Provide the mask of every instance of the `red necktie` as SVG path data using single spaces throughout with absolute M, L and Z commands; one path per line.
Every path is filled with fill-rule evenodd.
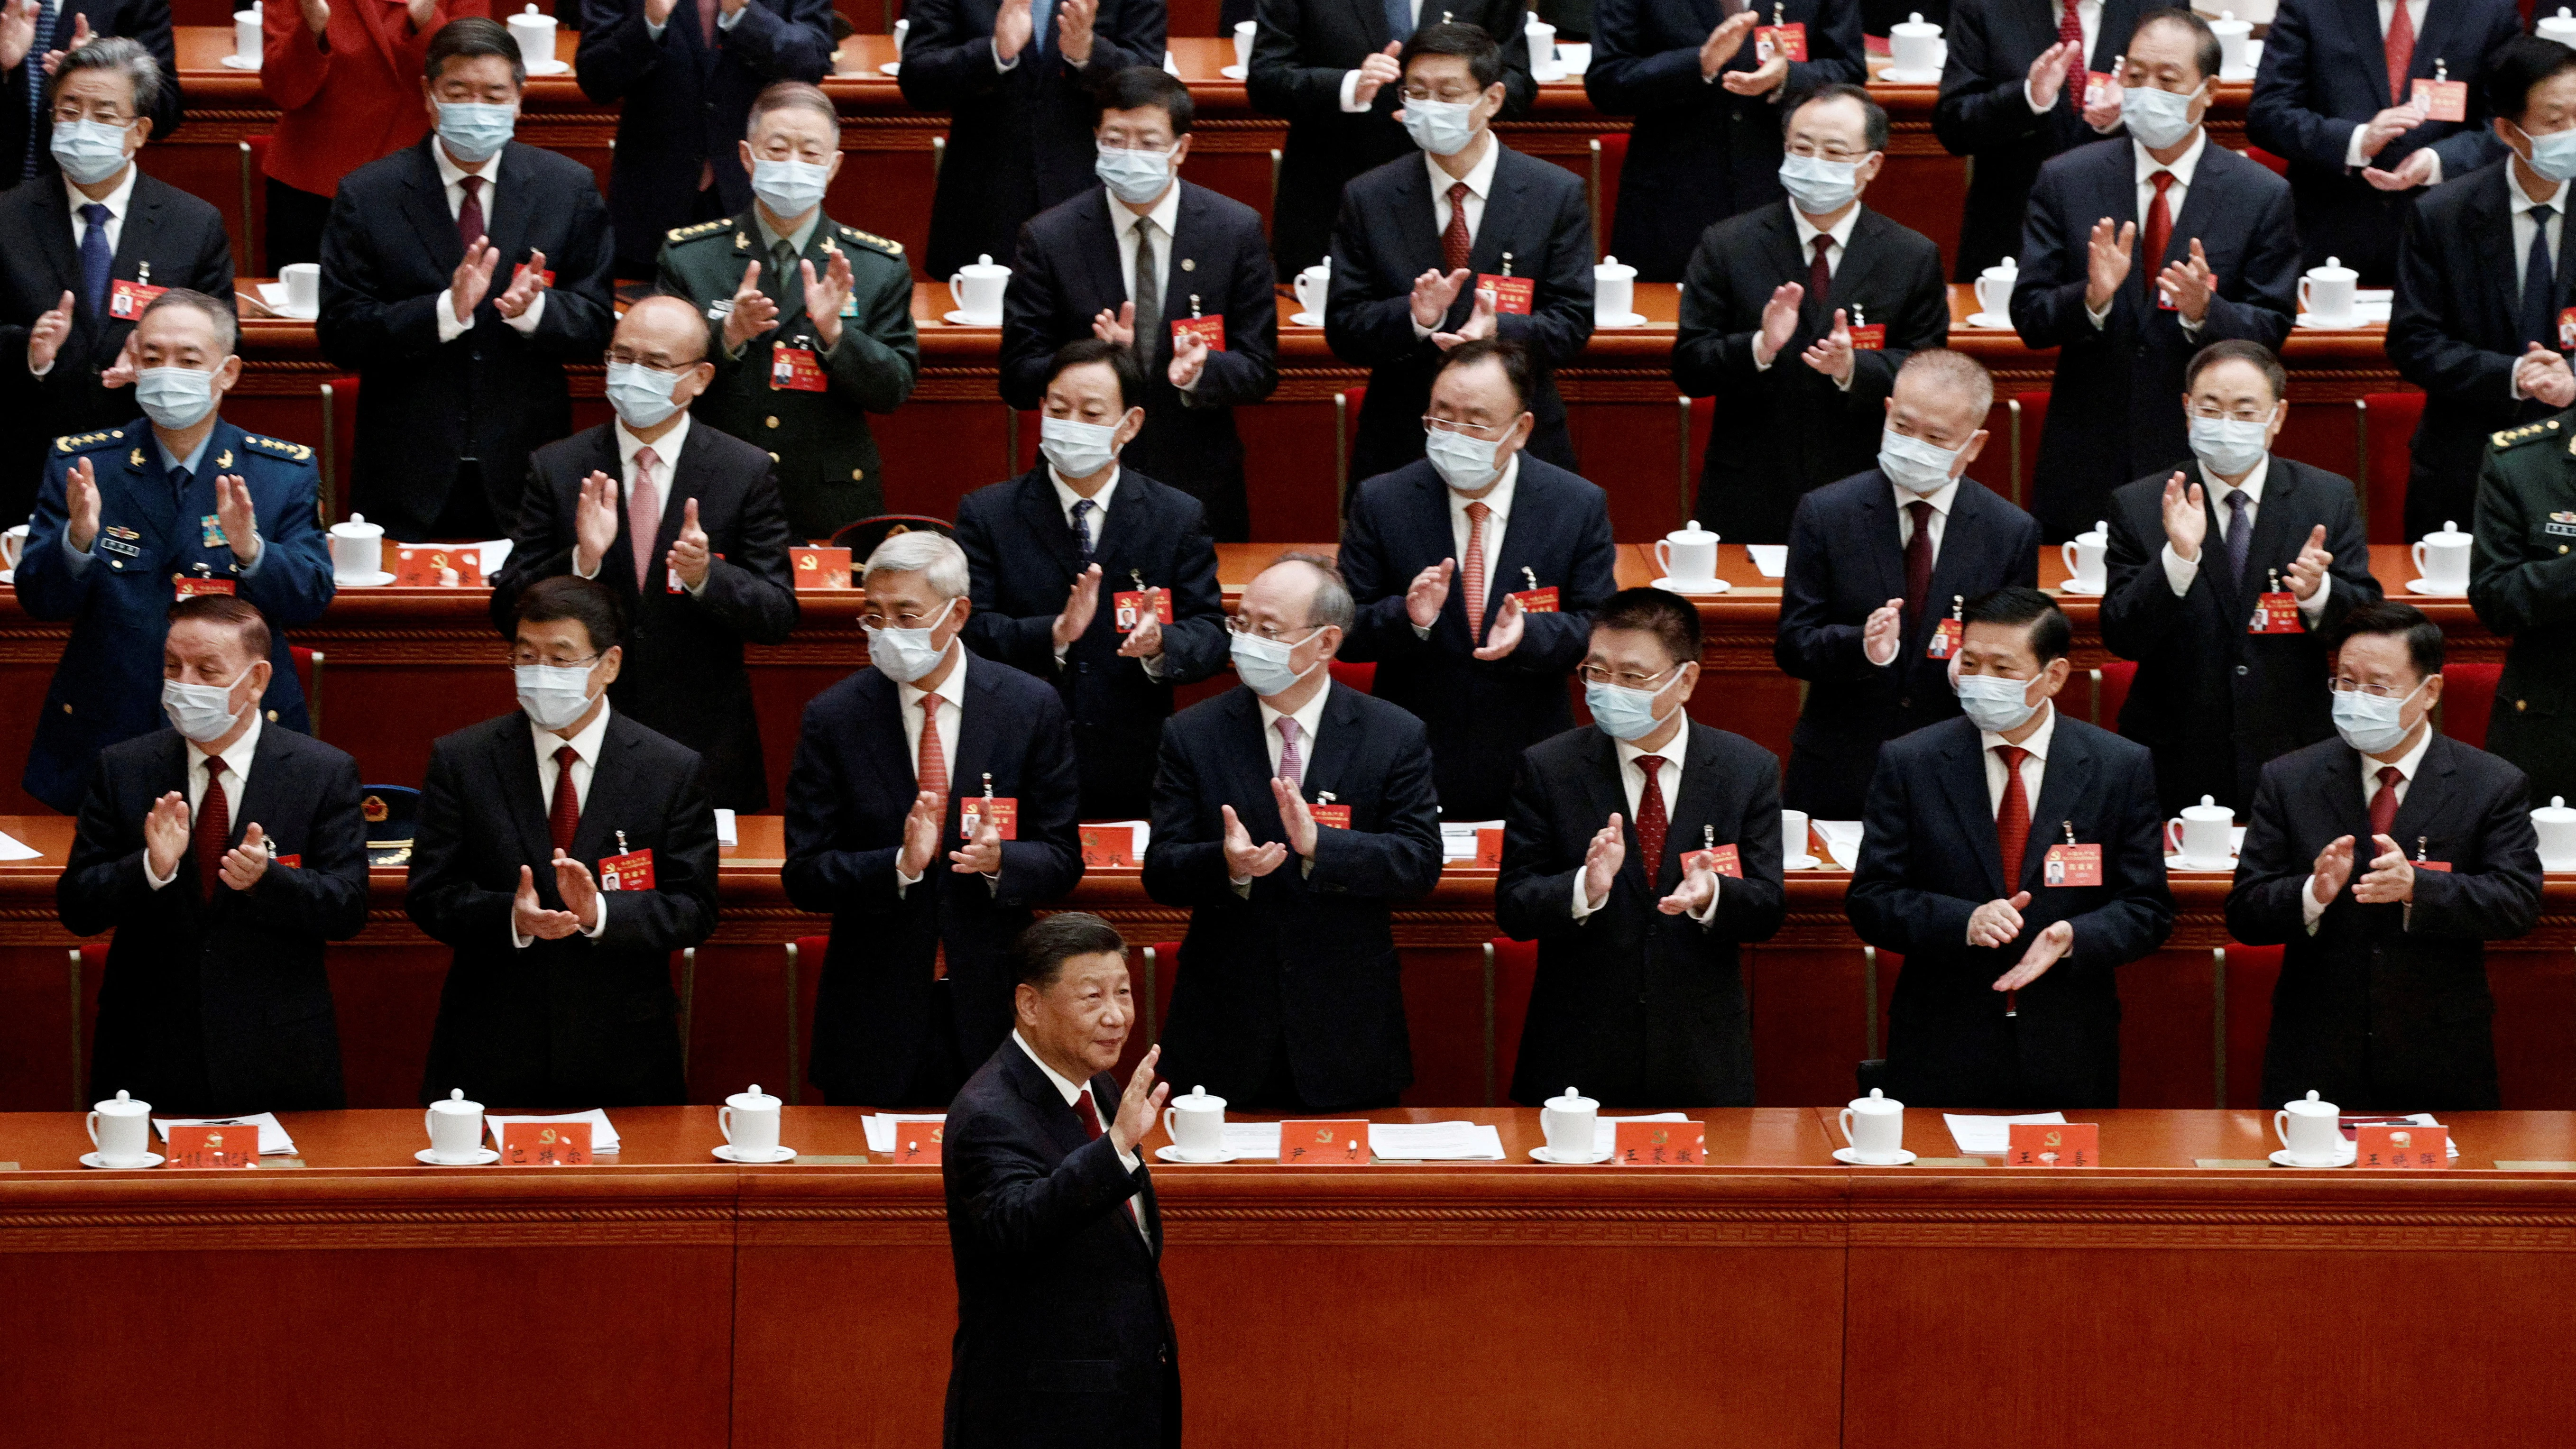
M 227 849 L 230 830 L 229 801 L 220 779 L 225 767 L 220 756 L 208 756 L 205 761 L 207 784 L 194 821 L 193 846 L 200 878 L 201 899 L 211 900 L 219 879 L 220 863 Z
M 1098 1117 L 1090 1089 L 1085 1085 L 1079 1091 L 1075 1101 L 1077 1113 L 1086 1131 L 1088 1140 L 1096 1141 L 1104 1135 L 1104 1129 Z M 1142 1220 L 1136 1200 L 1131 1196 L 1124 1205 L 1141 1226 Z
M 2369 802 L 2370 827 L 2374 836 L 2390 835 L 2399 806 L 2396 787 L 2402 779 L 2402 773 L 2396 766 L 2384 766 L 2378 772 L 2379 787 Z M 2358 852 L 2366 861 L 2375 851 Z
M 558 769 L 549 811 L 549 824 L 551 843 L 555 849 L 567 851 L 571 849 L 580 813 L 579 795 L 572 777 L 573 766 L 580 756 L 573 747 L 566 745 L 556 750 L 555 757 Z
M 2149 178 L 2154 194 L 2144 229 L 2143 248 L 2139 255 L 2142 267 L 2133 269 L 2133 274 L 2143 275 L 2151 299 L 2155 294 L 2155 277 L 2165 266 L 2165 254 L 2172 234 L 2172 215 L 2168 201 L 2168 190 L 2176 178 L 2170 170 L 2159 170 Z
M 1934 565 L 1932 542 L 1929 536 L 1929 523 L 1934 509 L 1928 501 L 1917 500 L 1906 505 L 1912 521 L 1912 534 L 1907 543 L 1904 562 L 1907 597 L 1907 624 L 1920 619 L 1927 604 L 1929 585 Z
M 920 701 L 923 719 L 918 747 L 916 776 L 918 789 L 945 796 L 949 786 L 949 772 L 937 727 L 937 710 L 942 698 L 935 694 L 925 694 Z
M 2070 108 L 2082 112 L 2088 58 L 2083 54 L 2082 28 L 2077 9 L 2077 0 L 2065 0 L 2058 28 L 2058 41 L 2076 47 L 2067 62 L 2063 88 Z
M 1821 318 L 1829 320 L 1831 310 L 1826 306 L 1833 277 L 1827 254 L 1833 240 L 1829 234 L 1819 234 L 1812 242 L 1813 253 L 1807 284 L 1807 305 L 1819 312 Z
M 2006 771 L 2004 794 L 1995 820 L 2007 897 L 2019 892 L 2024 858 L 2031 824 L 2030 804 L 2020 767 L 2030 751 L 2010 744 L 1993 747 L 2003 760 Z
M 1472 243 L 1465 214 L 1465 204 L 1471 190 L 1465 182 L 1458 182 L 1449 187 L 1450 218 L 1442 239 L 1445 271 L 1452 272 L 1466 268 L 1469 264 Z
M 639 448 L 635 456 L 635 476 L 628 493 L 628 523 L 637 587 L 640 595 L 649 577 L 662 509 L 661 491 L 653 477 L 653 471 L 660 461 L 652 447 Z
M 1472 640 L 1480 645 L 1483 641 L 1487 588 L 1484 524 L 1492 509 L 1481 500 L 1467 503 L 1468 535 L 1462 569 L 1465 589 L 1464 603 Z
M 1660 865 L 1668 823 L 1666 805 L 1659 781 L 1660 768 L 1665 761 L 1658 755 L 1642 754 L 1635 761 L 1645 775 L 1635 824 L 1645 878 L 1651 888 L 1660 889 Z
M 719 34 L 717 23 L 718 0 L 697 0 L 696 8 L 703 37 L 711 47 L 716 44 Z
M 463 195 L 457 218 L 457 226 L 460 240 L 468 250 L 487 236 L 484 212 L 479 200 L 479 191 L 484 179 L 475 175 L 468 175 L 460 179 Z
M 2404 104 L 2410 87 L 2408 77 L 2416 32 L 2405 0 L 2395 0 L 2389 27 L 2384 38 L 2384 53 L 2392 105 Z

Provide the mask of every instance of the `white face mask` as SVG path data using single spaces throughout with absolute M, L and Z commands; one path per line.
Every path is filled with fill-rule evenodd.
M 900 683 L 911 683 L 925 676 L 938 666 L 948 649 L 934 642 L 934 633 L 953 612 L 956 600 L 952 598 L 938 616 L 926 626 L 913 628 L 866 627 L 870 660 L 880 671 Z
M 2190 115 L 2190 107 L 2201 88 L 2196 86 L 2191 92 L 2176 93 L 2151 87 L 2127 87 L 2123 94 L 2123 118 L 2132 136 L 2149 149 L 2162 150 L 2178 144 L 2189 135 L 2195 124 Z
M 519 705 L 539 728 L 557 732 L 574 724 L 589 708 L 593 697 L 588 686 L 593 664 L 561 666 L 531 664 L 514 666 L 514 681 Z
M 2264 456 L 2268 447 L 2268 420 L 2241 420 L 2230 418 L 2205 418 L 2193 416 L 2188 423 L 2188 443 L 2195 456 L 2214 472 L 2221 475 L 2241 475 L 2250 471 Z
M 1496 458 L 1500 439 L 1480 439 L 1462 432 L 1433 429 L 1426 433 L 1426 456 L 1449 488 L 1459 492 L 1475 492 L 1494 483 L 1500 471 Z
M 1892 427 L 1885 427 L 1882 436 L 1882 445 L 1877 458 L 1879 468 L 1890 480 L 1910 491 L 1922 494 L 1934 493 L 1952 481 L 1960 450 L 1944 449 L 1926 441 L 1896 433 Z
M 1468 148 L 1478 132 L 1472 115 L 1478 102 L 1451 102 L 1403 100 L 1404 126 L 1409 136 L 1421 150 L 1437 156 L 1453 156 Z
M 1046 417 L 1041 419 L 1040 451 L 1055 471 L 1067 478 L 1087 478 L 1106 468 L 1116 457 L 1116 425 L 1095 424 L 1067 418 Z
M 246 668 L 243 674 L 227 685 L 192 684 L 176 680 L 165 680 L 162 701 L 164 710 L 174 729 L 189 741 L 202 745 L 219 739 L 231 729 L 242 713 L 231 704 L 232 689 L 237 688 L 250 671 Z

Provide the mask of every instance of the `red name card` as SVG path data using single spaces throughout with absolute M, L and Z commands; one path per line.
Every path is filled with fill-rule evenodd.
M 851 587 L 851 550 L 845 547 L 795 547 L 790 549 L 794 586 L 798 591 L 819 590 L 845 590 Z
M 1085 868 L 1132 867 L 1137 864 L 1133 855 L 1134 836 L 1132 827 L 1127 825 L 1086 825 L 1079 826 L 1081 852 Z
M 1158 589 L 1117 591 L 1113 598 L 1115 632 L 1130 633 L 1142 625 L 1148 616 L 1147 597 L 1152 597 L 1151 616 L 1167 627 L 1175 621 L 1169 590 Z
M 2454 123 L 2465 121 L 2467 112 L 2468 84 L 2462 81 L 2419 79 L 2412 81 L 2410 103 L 2425 112 L 2428 120 Z
M 1494 293 L 1493 309 L 1497 314 L 1530 315 L 1533 309 L 1535 282 L 1533 278 L 1480 273 L 1476 280 L 1476 290 Z
M 2364 1169 L 2401 1170 L 2442 1170 L 2450 1165 L 2446 1127 L 2407 1125 L 2369 1125 L 2358 1128 L 2355 1166 Z
M 588 1165 L 593 1161 L 591 1149 L 592 1124 L 588 1122 L 511 1122 L 503 1124 L 501 1149 L 503 1165 L 555 1166 Z
M 168 1135 L 168 1165 L 177 1168 L 245 1168 L 257 1166 L 258 1127 L 253 1123 L 221 1125 L 172 1125 Z
M 1684 872 L 1705 868 L 1725 877 L 1737 879 L 1743 878 L 1738 846 L 1731 843 L 1713 848 L 1685 852 L 1681 862 Z
M 235 582 L 231 579 L 173 574 L 174 601 L 204 595 L 234 595 L 238 591 Z
M 2102 845 L 2060 843 L 2049 847 L 2044 857 L 2043 886 L 2051 888 L 2097 887 L 2103 884 Z
M 1754 33 L 1756 65 L 1766 65 L 1777 57 L 1792 62 L 1804 62 L 1809 59 L 1806 40 L 1806 30 L 1803 21 L 1757 27 Z
M 897 1122 L 896 1139 L 891 1159 L 895 1165 L 937 1166 L 942 1163 L 944 1123 L 922 1122 Z
M 599 861 L 599 889 L 603 891 L 655 890 L 655 876 L 651 849 L 644 850 L 602 857 Z
M 1195 334 L 1211 351 L 1226 351 L 1225 320 L 1222 315 L 1175 318 L 1171 323 L 1172 340 L 1176 351 L 1184 338 Z
M 1278 1162 L 1282 1165 L 1315 1166 L 1367 1165 L 1371 1160 L 1367 1121 L 1358 1119 L 1292 1120 L 1282 1122 Z
M 1017 802 L 1015 797 L 990 797 L 971 795 L 960 799 L 960 838 L 970 843 L 978 837 L 989 813 L 989 820 L 1000 840 L 1016 841 L 1016 820 Z
M 812 349 L 784 346 L 773 347 L 771 366 L 770 383 L 773 390 L 793 390 L 807 392 L 822 392 L 828 390 L 828 379 Z
M 2100 1166 L 2098 1124 L 2082 1123 L 2050 1124 L 2015 1123 L 2009 1126 L 2009 1146 L 2004 1165 L 2011 1167 L 2066 1168 Z
M 395 584 L 408 587 L 472 587 L 482 585 L 478 548 L 438 545 L 398 546 L 396 553 Z
M 1352 817 L 1352 807 L 1345 804 L 1318 803 L 1308 806 L 1310 817 L 1316 825 L 1342 829 L 1350 829 Z
M 2248 633 L 2256 634 L 2290 634 L 2306 632 L 2294 594 L 2283 591 L 2265 593 L 2258 596 L 2257 607 L 2250 620 Z
M 1474 858 L 1474 864 L 1481 868 L 1499 869 L 1503 850 L 1504 828 L 1488 826 L 1479 828 L 1477 834 L 1477 852 Z
M 1647 1122 L 1625 1121 L 1615 1124 L 1613 1163 L 1622 1166 L 1657 1167 L 1689 1167 L 1706 1166 L 1703 1122 Z

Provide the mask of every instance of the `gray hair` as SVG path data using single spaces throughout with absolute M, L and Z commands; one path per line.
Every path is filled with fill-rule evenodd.
M 1941 347 L 1919 349 L 1909 354 L 1897 373 L 1900 379 L 1912 373 L 1920 381 L 1930 381 L 1953 389 L 1975 404 L 1975 412 L 1981 420 L 1992 408 L 1994 391 L 1991 375 L 1984 366 L 1968 354 Z
M 134 106 L 138 115 L 152 115 L 166 82 L 157 60 L 142 43 L 126 36 L 101 37 L 66 53 L 45 89 L 45 102 L 50 108 L 64 82 L 78 70 L 122 71 L 129 79 L 134 93 Z
M 1310 627 L 1335 627 L 1348 634 L 1355 619 L 1355 609 L 1352 597 L 1334 559 L 1324 555 L 1302 551 L 1284 552 L 1273 560 L 1269 568 L 1292 563 L 1307 565 L 1317 576 L 1316 588 L 1311 601 L 1308 622 Z
M 231 356 L 238 351 L 238 323 L 234 311 L 220 299 L 205 293 L 181 287 L 172 287 L 147 303 L 137 325 L 158 311 L 175 308 L 195 309 L 209 318 L 215 330 L 222 355 Z
M 878 544 L 867 558 L 861 573 L 862 580 L 881 572 L 922 573 L 931 589 L 944 598 L 953 599 L 969 594 L 970 578 L 967 559 L 959 545 L 947 536 L 926 528 L 892 534 Z

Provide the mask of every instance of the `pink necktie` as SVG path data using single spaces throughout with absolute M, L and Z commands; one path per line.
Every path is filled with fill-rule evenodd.
M 1276 722 L 1282 745 L 1277 776 L 1295 788 L 1302 788 L 1302 763 L 1297 744 L 1299 728 L 1294 718 L 1283 716 Z
M 1464 604 L 1472 642 L 1479 644 L 1483 642 L 1487 592 L 1487 563 L 1484 539 L 1484 524 L 1492 509 L 1481 500 L 1467 503 L 1465 511 L 1468 521 L 1468 536 L 1462 570 L 1465 591 Z
M 648 446 L 639 449 L 635 457 L 635 477 L 628 493 L 630 547 L 633 554 L 637 590 L 643 593 L 650 572 L 662 509 L 661 494 L 652 476 L 659 460 L 654 450 Z

